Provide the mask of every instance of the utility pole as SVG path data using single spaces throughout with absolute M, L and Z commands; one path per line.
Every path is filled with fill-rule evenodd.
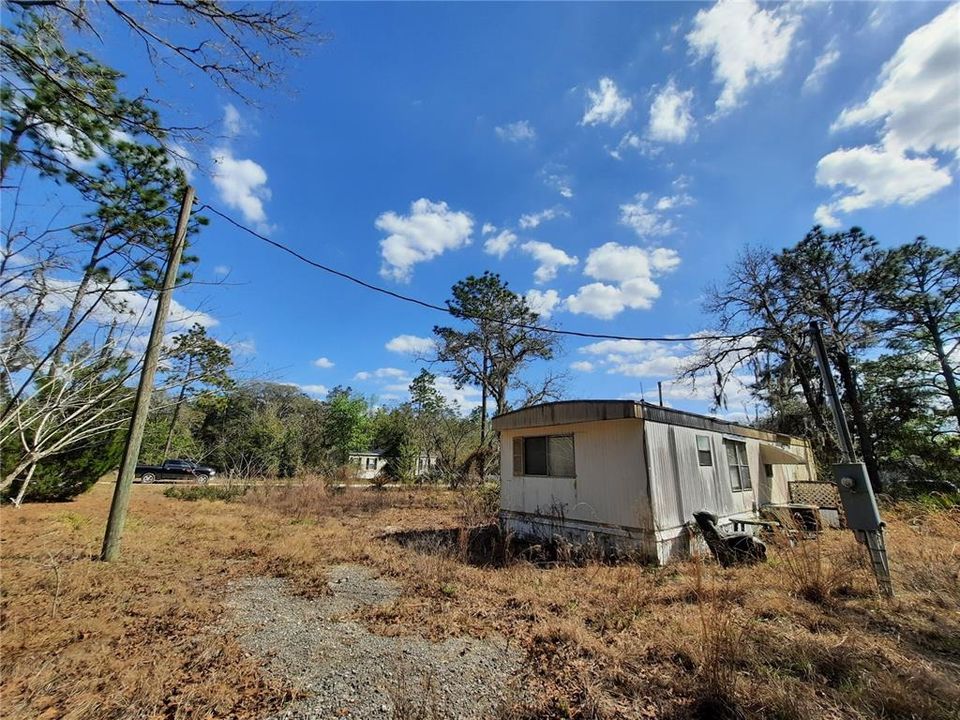
M 177 278 L 195 193 L 193 186 L 188 186 L 185 191 L 157 303 L 137 390 L 124 453 L 121 462 L 102 547 L 101 560 L 109 562 L 115 559 L 118 554 L 129 501 L 130 492 L 141 447 L 169 308 Z
M 848 527 L 853 531 L 858 542 L 867 547 L 878 587 L 882 595 L 889 598 L 894 595 L 883 531 L 884 524 L 877 507 L 868 471 L 864 463 L 857 461 L 854 445 L 845 414 L 830 367 L 819 323 L 811 320 L 809 326 L 810 337 L 825 389 L 830 401 L 837 430 L 843 462 L 832 465 L 835 483 L 843 505 Z
M 662 407 L 663 403 L 662 380 L 657 382 L 659 401 L 659 406 Z

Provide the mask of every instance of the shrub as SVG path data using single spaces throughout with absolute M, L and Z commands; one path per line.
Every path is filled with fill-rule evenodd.
M 167 497 L 186 501 L 209 500 L 220 500 L 228 502 L 244 497 L 248 490 L 248 486 L 170 486 L 162 493 Z

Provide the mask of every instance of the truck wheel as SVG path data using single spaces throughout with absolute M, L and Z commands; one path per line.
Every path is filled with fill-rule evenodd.
M 203 485 L 207 485 L 209 481 L 209 475 L 205 474 L 198 474 L 196 478 L 198 484 Z
M 157 479 L 153 473 L 144 473 L 141 477 L 141 483 L 148 484 L 152 483 Z

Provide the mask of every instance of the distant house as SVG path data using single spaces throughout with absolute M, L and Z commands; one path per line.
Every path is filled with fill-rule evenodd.
M 355 466 L 357 470 L 357 478 L 368 480 L 375 478 L 388 465 L 388 458 L 384 450 L 375 449 L 351 453 L 348 458 L 348 464 Z M 436 466 L 436 457 L 429 457 L 426 453 L 422 453 L 416 460 L 414 474 L 418 477 L 425 474 L 432 467 Z
M 717 514 L 722 525 L 737 517 L 752 516 L 761 504 L 789 502 L 791 481 L 814 479 L 813 455 L 807 440 L 763 431 L 709 417 L 633 401 L 595 401 L 550 402 L 497 416 L 491 421 L 501 440 L 501 519 L 509 532 L 548 539 L 557 533 L 576 541 L 585 541 L 589 535 L 606 543 L 633 549 L 654 562 L 662 563 L 689 553 L 688 525 L 694 512 L 705 509 Z

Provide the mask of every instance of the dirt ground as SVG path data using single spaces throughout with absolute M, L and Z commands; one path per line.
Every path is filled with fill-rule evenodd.
M 702 718 L 960 718 L 960 512 L 912 504 L 884 508 L 897 598 L 883 602 L 849 533 L 833 532 L 795 547 L 775 545 L 764 565 L 724 570 L 707 560 L 656 568 L 539 554 L 479 528 L 487 519 L 481 499 L 467 492 L 352 489 L 328 496 L 320 482 L 254 488 L 233 502 L 165 498 L 162 487 L 136 486 L 120 560 L 107 565 L 97 560 L 112 487 L 102 484 L 72 503 L 0 508 L 1 714 L 11 718 L 257 718 L 287 717 Z

